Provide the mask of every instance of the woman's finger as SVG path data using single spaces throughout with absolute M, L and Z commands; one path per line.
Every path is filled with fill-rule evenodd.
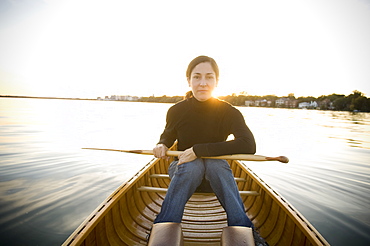
M 155 148 L 153 148 L 153 153 L 156 158 L 165 158 L 166 156 L 167 150 L 168 150 L 167 146 L 166 146 L 163 144 L 157 144 Z
M 181 165 L 181 164 L 195 160 L 197 157 L 194 152 L 192 148 L 190 148 L 186 150 L 177 157 L 179 157 L 179 161 L 177 165 Z

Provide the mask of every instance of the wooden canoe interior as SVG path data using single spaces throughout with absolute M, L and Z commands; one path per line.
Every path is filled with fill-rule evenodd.
M 170 180 L 166 178 L 154 177 L 149 176 L 155 174 L 166 174 L 168 166 L 172 160 L 166 160 L 153 159 L 128 181 L 120 187 L 95 210 L 66 241 L 63 245 L 146 245 L 147 236 L 154 220 L 160 209 L 165 193 L 160 193 L 148 191 L 138 191 L 141 186 L 167 188 Z M 242 163 L 233 160 L 229 162 L 235 177 L 242 178 L 237 183 L 240 191 L 256 191 L 260 195 L 243 195 L 242 199 L 245 205 L 247 214 L 261 234 L 270 246 L 279 245 L 285 246 L 290 245 L 329 245 L 325 240 L 307 220 L 278 194 L 265 184 L 261 179 Z M 185 245 L 220 245 L 220 239 L 222 228 L 227 226 L 226 217 L 224 210 L 214 195 L 193 195 L 187 204 L 184 213 L 182 225 Z

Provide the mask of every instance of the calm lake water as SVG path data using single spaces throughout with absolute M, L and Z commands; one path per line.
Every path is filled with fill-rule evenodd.
M 171 104 L 140 103 L 132 102 L 86 101 L 34 99 L 15 99 L 5 98 L 0 100 L 0 245 L 60 245 L 89 214 L 112 192 L 123 182 L 129 178 L 153 157 L 113 152 L 84 150 L 80 148 L 87 147 L 126 149 L 152 149 L 164 127 L 166 113 Z M 301 212 L 332 245 L 370 245 L 370 113 L 358 113 L 286 109 L 253 108 L 241 107 L 240 109 L 255 136 L 257 144 L 257 154 L 269 156 L 287 155 L 290 159 L 289 165 L 276 162 L 249 162 L 245 163 Z

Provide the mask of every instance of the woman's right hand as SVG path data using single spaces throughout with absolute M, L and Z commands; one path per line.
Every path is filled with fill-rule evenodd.
M 166 145 L 162 144 L 157 144 L 153 149 L 153 153 L 156 158 L 160 158 L 164 159 L 167 158 L 166 154 L 168 150 L 168 147 Z

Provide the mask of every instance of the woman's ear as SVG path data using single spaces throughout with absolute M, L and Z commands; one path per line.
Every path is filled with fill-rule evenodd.
M 191 87 L 190 78 L 188 77 L 187 76 L 188 86 Z

